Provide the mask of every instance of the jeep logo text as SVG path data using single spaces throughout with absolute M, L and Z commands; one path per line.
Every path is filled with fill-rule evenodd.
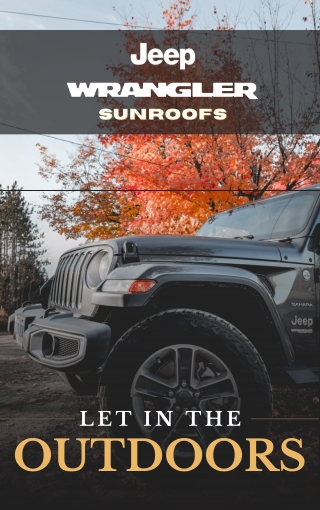
M 297 325 L 301 325 L 311 327 L 313 324 L 313 319 L 311 318 L 298 318 L 298 317 L 296 314 L 295 317 L 293 321 L 291 321 L 291 324 L 295 326 Z

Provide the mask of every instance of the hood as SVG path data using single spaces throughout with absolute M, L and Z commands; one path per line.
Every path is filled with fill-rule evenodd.
M 131 236 L 122 238 L 114 239 L 118 248 L 118 255 L 122 254 L 122 247 L 125 242 L 131 242 L 137 245 L 139 255 L 144 257 L 151 256 L 155 257 L 159 260 L 163 257 L 177 257 L 213 258 L 252 259 L 256 260 L 281 261 L 281 255 L 277 246 L 273 243 L 265 241 L 256 241 L 244 239 L 234 239 L 192 236 L 173 236 L 175 235 L 151 236 Z

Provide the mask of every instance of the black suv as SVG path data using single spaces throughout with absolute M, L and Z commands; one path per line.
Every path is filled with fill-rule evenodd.
M 112 431 L 117 438 L 124 435 L 154 437 L 164 444 L 168 439 L 190 434 L 188 410 L 198 410 L 194 434 L 203 442 L 211 435 L 228 436 L 239 431 L 222 418 L 222 426 L 204 427 L 207 411 L 219 412 L 225 418 L 229 411 L 241 411 L 242 430 L 246 434 L 265 421 L 255 421 L 251 418 L 269 418 L 272 411 L 272 391 L 270 382 L 282 374 L 298 383 L 312 383 L 319 380 L 315 362 L 319 353 L 320 261 L 320 184 L 248 204 L 214 215 L 200 229 L 195 236 L 133 236 L 97 242 L 70 250 L 61 256 L 55 275 L 42 289 L 43 304 L 24 305 L 9 318 L 9 330 L 34 361 L 59 372 L 62 378 L 76 391 L 83 394 L 100 394 L 101 409 L 132 411 L 130 427 L 118 429 L 119 423 L 113 419 Z M 172 426 L 156 428 L 157 410 L 172 418 Z M 147 410 L 150 414 L 150 426 L 144 423 Z

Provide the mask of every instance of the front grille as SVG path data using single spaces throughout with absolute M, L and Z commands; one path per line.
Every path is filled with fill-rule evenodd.
M 66 357 L 79 354 L 78 353 L 79 347 L 79 343 L 77 340 L 73 339 L 66 338 L 60 337 L 55 337 L 57 346 L 55 350 L 54 356 L 62 357 Z
M 59 307 L 74 309 L 80 309 L 81 307 L 83 286 L 86 267 L 92 253 L 93 252 L 85 250 L 83 251 L 74 252 L 61 257 L 56 271 L 51 293 L 50 298 L 50 304 Z

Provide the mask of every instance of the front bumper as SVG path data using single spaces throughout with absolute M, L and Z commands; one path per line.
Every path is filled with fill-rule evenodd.
M 13 317 L 9 320 L 10 331 L 15 333 L 16 339 L 28 353 L 33 360 L 49 368 L 64 372 L 79 374 L 95 370 L 103 364 L 106 358 L 110 341 L 111 331 L 107 325 L 73 317 L 72 313 L 49 312 L 47 317 L 42 305 L 34 305 L 16 311 L 14 329 L 12 325 Z
M 20 308 L 16 310 L 13 314 L 9 316 L 8 321 L 8 330 L 13 336 L 17 343 L 24 348 L 23 341 L 24 332 L 35 319 L 41 317 L 45 311 L 41 304 L 32 304 Z

